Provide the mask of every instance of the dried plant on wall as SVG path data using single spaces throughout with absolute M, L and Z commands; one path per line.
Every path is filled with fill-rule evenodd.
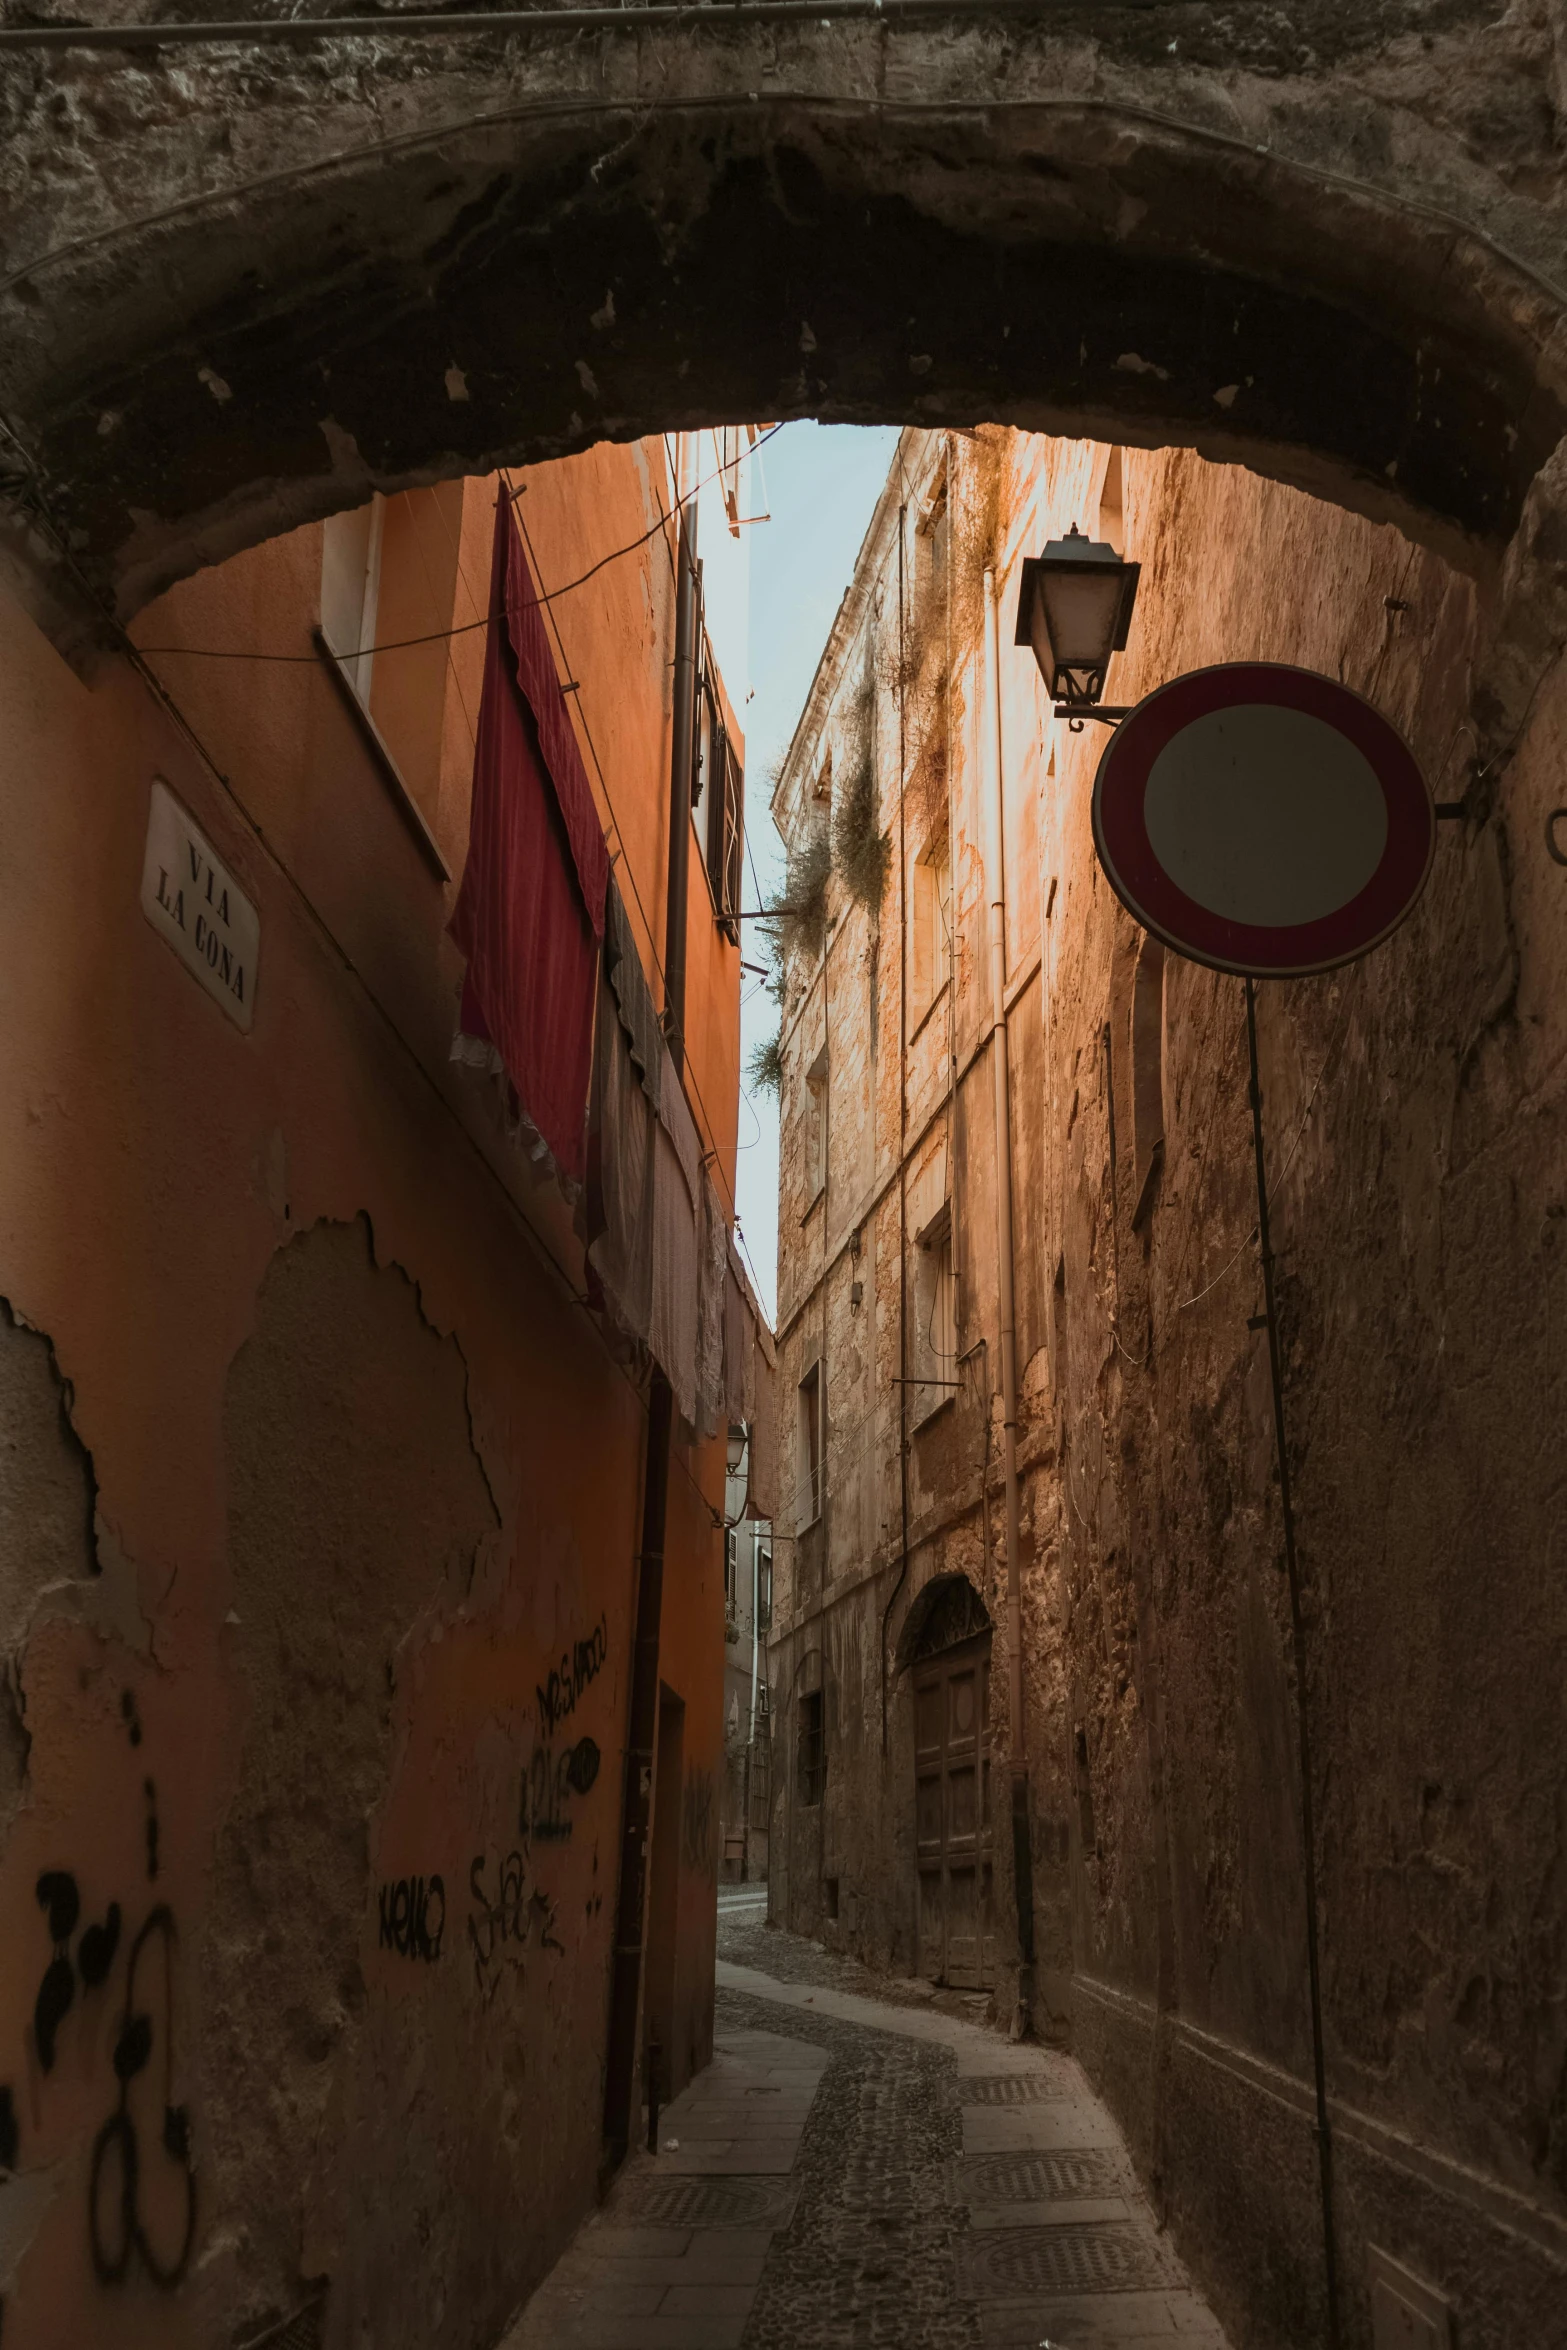
M 876 678 L 874 668 L 868 663 L 860 684 L 845 712 L 838 784 L 832 822 L 832 857 L 835 870 L 851 896 L 874 911 L 879 908 L 891 860 L 891 835 L 879 827 L 879 803 L 874 746 Z

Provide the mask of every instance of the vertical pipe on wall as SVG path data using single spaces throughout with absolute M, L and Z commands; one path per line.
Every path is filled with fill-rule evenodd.
M 654 1369 L 650 1391 L 622 1815 L 621 1858 L 605 2080 L 604 2141 L 610 2163 L 621 2163 L 629 2148 L 646 1920 L 646 1886 L 657 1730 L 662 1590 L 673 1416 L 671 1389 L 662 1370 Z M 677 458 L 679 510 L 668 876 L 664 966 L 668 1047 L 677 1072 L 684 1069 L 686 911 L 695 699 L 697 592 L 695 498 L 685 495 L 685 441 Z
M 882 1614 L 880 1663 L 882 1752 L 885 1762 L 889 1746 L 887 1638 L 891 1615 L 908 1573 L 909 1558 L 907 1290 L 907 972 L 909 925 L 905 792 L 906 780 L 906 599 L 905 550 L 907 527 L 907 499 L 899 506 L 897 574 L 898 600 L 898 825 L 900 946 L 899 951 L 899 1145 L 898 1168 L 899 1228 L 899 1386 L 900 1570 Z
M 664 1373 L 654 1370 L 650 1394 L 623 1797 L 621 1851 L 605 2085 L 604 2124 L 605 2151 L 612 2164 L 623 2162 L 629 2146 L 636 2071 L 636 2039 L 645 1933 L 645 1896 L 658 1712 L 660 1627 L 673 1397 Z
M 1018 1949 L 1018 1986 L 1015 2031 L 1022 2034 L 1031 2027 L 1034 1992 L 1034 1934 L 1031 1837 L 1022 1644 L 1020 1504 L 1016 1454 L 1017 1390 L 1012 1181 L 1010 1157 L 1009 1066 L 1006 1002 L 1005 874 L 999 645 L 996 581 L 989 567 L 984 574 L 985 661 L 989 724 L 984 729 L 991 985 L 991 1046 L 997 1222 L 1000 1363 L 1003 1405 L 1003 1466 L 1005 1493 L 1011 1814 Z
M 1332 2170 L 1332 2142 L 1325 2073 L 1325 2048 L 1321 1995 L 1312 1759 L 1309 1716 L 1308 1663 L 1285 1420 L 1282 1363 L 1278 1332 L 1275 1269 L 1269 1221 L 1254 984 L 1249 974 L 1244 980 L 1257 1206 L 1257 1234 L 1263 1282 L 1277 1465 L 1294 1656 L 1308 1964 L 1328 2347 L 1337 2350 L 1341 2341 Z
M 687 487 L 686 436 L 679 441 L 677 587 L 671 751 L 670 821 L 665 940 L 665 1027 L 677 1069 L 683 1071 L 687 905 L 696 702 L 697 611 L 697 530 L 696 497 Z

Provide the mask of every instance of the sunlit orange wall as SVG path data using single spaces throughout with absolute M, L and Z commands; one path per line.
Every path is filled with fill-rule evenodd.
M 70 1427 L 37 1439 L 78 1553 L 41 1585 L 22 1529 L 0 1527 L 0 1600 L 24 1709 L 26 1773 L 0 1862 L 0 2076 L 16 2125 L 5 2350 L 228 2342 L 329 2282 L 324 2342 L 464 2346 L 497 2333 L 595 2193 L 645 1411 L 581 1302 L 581 1252 L 565 1204 L 534 1180 L 449 1052 L 462 965 L 444 935 L 463 861 L 483 630 L 378 669 L 371 707 L 452 872 L 440 881 L 339 688 L 314 654 L 322 533 L 310 527 L 196 577 L 140 617 L 136 632 L 179 717 L 119 658 L 87 684 L 0 598 L 0 1296 L 52 1346 Z M 663 532 L 552 606 L 584 750 L 656 988 L 667 856 L 672 569 Z M 709 2047 L 722 1665 L 721 1444 L 678 1440 L 671 1484 L 661 1673 L 686 1703 L 677 2069 L 704 2061 Z M 164 777 L 261 913 L 254 1030 L 231 1026 L 139 910 L 152 778 Z M 649 530 L 669 498 L 660 445 L 601 450 L 529 475 L 518 507 L 546 591 Z M 738 1063 L 738 954 L 717 932 L 693 858 L 688 995 L 693 1105 L 732 1203 Z M 459 625 L 486 609 L 494 485 L 474 482 L 388 514 L 388 541 L 446 543 Z M 522 1789 L 540 1753 L 570 1734 L 600 1756 L 548 1840 L 523 1832 Z M 121 2104 L 115 2069 L 136 1934 L 167 1908 L 172 2032 L 162 2007 L 160 1926 L 129 2004 L 152 2012 L 152 2055 Z M 440 1875 L 445 1921 L 434 1956 L 384 1945 L 381 1892 Z M 137 2128 L 147 2241 L 114 2276 L 124 2122 Z M 166 2107 L 188 2108 L 198 2220 L 177 2282 L 183 2172 L 163 2137 Z M 45 2068 L 34 2021 L 45 1970 L 64 1956 L 74 1997 Z M 58 1951 L 36 1885 L 51 1870 L 75 1879 L 81 1919 Z M 87 1983 L 79 1934 L 119 1903 L 121 1936 L 105 1981 Z M 542 1689 L 583 1640 L 588 1668 L 552 1745 Z M 34 1389 L 47 1374 L 25 1330 L 3 1330 Z M 405 581 L 381 628 L 435 598 Z M 197 658 L 195 649 L 291 654 L 281 662 Z M 97 1512 L 70 1516 L 78 1473 Z

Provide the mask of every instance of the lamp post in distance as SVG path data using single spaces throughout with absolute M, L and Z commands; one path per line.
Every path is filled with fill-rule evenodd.
M 1101 703 L 1109 659 L 1126 645 L 1140 574 L 1140 564 L 1123 560 L 1109 544 L 1089 540 L 1073 524 L 1065 538 L 1048 542 L 1040 555 L 1022 559 L 1014 643 L 1031 648 L 1055 706 L 1055 716 L 1067 718 L 1074 732 L 1088 716 L 1114 726 L 1129 713 L 1126 708 Z

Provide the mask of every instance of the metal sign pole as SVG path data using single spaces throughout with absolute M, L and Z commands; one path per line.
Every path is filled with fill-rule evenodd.
M 1286 1432 L 1267 1194 L 1253 978 L 1244 979 L 1250 1070 L 1250 1090 L 1256 1177 L 1259 1250 L 1262 1268 L 1278 1474 L 1294 1647 L 1309 1975 L 1329 2350 L 1338 2350 L 1340 2339 L 1332 2185 L 1332 2148 L 1327 2102 L 1319 1962 L 1319 1947 L 1305 1629 L 1302 1610 Z

